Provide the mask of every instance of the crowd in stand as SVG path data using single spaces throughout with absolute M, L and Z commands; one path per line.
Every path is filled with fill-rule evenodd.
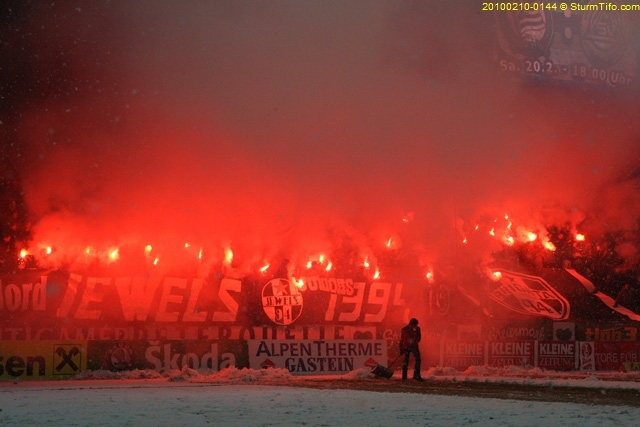
M 546 250 L 539 244 L 527 243 L 504 248 L 502 252 L 496 255 L 496 259 L 514 259 L 521 265 L 532 268 L 568 268 L 573 269 L 591 281 L 595 286 L 597 290 L 615 299 L 617 305 L 623 306 L 637 313 L 640 312 L 640 266 L 632 259 L 626 258 L 621 255 L 620 248 L 629 247 L 640 247 L 640 235 L 636 236 L 635 233 L 615 232 L 607 233 L 599 239 L 592 241 L 580 241 L 575 239 L 568 226 L 564 227 L 551 226 L 547 229 L 550 240 L 555 248 L 554 252 Z

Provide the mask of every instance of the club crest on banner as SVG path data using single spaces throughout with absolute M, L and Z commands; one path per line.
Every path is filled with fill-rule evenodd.
M 534 58 L 542 56 L 549 57 L 549 48 L 553 39 L 554 30 L 553 17 L 551 11 L 539 10 L 531 10 L 529 11 L 508 12 L 498 15 L 500 34 L 500 42 L 505 45 L 506 50 L 516 55 L 526 55 L 527 57 Z
M 297 286 L 285 279 L 277 278 L 268 282 L 262 289 L 262 302 L 263 308 L 268 317 L 276 324 L 285 326 L 291 324 L 301 315 L 303 306 L 303 297 Z
M 442 315 L 446 315 L 449 311 L 451 304 L 451 300 L 449 291 L 446 287 L 442 286 L 438 286 L 436 290 L 434 291 L 433 296 L 432 306 L 434 311 L 438 314 Z
M 500 279 L 489 293 L 491 299 L 505 307 L 516 312 L 529 315 L 535 315 L 549 318 L 555 320 L 565 320 L 569 317 L 570 311 L 570 306 L 569 301 L 541 277 L 528 275 L 507 271 L 502 271 Z
M 630 38 L 628 24 L 624 14 L 620 11 L 599 11 L 590 10 L 583 14 L 581 24 L 582 36 L 581 38 L 583 50 L 591 62 L 601 67 L 609 67 L 614 65 L 623 57 L 625 53 L 630 47 Z M 593 1 L 589 4 L 598 4 Z

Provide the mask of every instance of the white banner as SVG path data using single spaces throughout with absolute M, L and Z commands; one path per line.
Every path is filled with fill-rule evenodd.
M 250 367 L 254 369 L 267 368 L 281 368 L 288 369 L 293 375 L 311 375 L 344 374 L 357 369 L 365 368 L 372 370 L 379 365 L 387 366 L 387 340 L 248 340 Z

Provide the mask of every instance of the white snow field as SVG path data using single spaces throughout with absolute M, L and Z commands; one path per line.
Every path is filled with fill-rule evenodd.
M 287 386 L 292 381 L 306 381 L 281 369 L 255 370 L 231 368 L 217 373 L 203 374 L 187 369 L 164 377 L 153 371 L 135 371 L 128 373 L 92 372 L 80 379 L 61 381 L 0 383 L 0 425 L 5 426 L 257 426 L 488 426 L 576 426 L 580 427 L 637 426 L 640 422 L 640 408 L 620 406 L 601 406 L 580 404 L 539 402 L 400 393 L 329 389 L 311 389 Z M 507 381 L 592 387 L 640 389 L 640 383 L 626 375 L 623 381 L 615 381 L 615 377 L 603 381 L 594 376 L 558 377 L 550 372 L 545 378 L 535 371 L 536 379 L 493 376 L 482 381 Z M 346 380 L 367 378 L 368 373 L 355 372 L 342 377 Z M 462 376 L 459 381 L 471 380 Z

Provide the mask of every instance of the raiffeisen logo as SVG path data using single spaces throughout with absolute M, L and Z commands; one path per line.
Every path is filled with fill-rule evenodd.
M 548 283 L 542 278 L 537 276 L 533 276 L 507 271 L 501 271 L 501 275 L 496 287 L 489 293 L 492 300 L 511 310 L 524 314 L 545 317 L 555 320 L 563 320 L 568 319 L 570 312 L 570 303 Z
M 303 304 L 303 298 L 297 287 L 286 279 L 276 278 L 267 283 L 262 290 L 262 302 L 263 308 L 268 317 L 276 324 L 285 326 L 294 322 L 301 315 Z

